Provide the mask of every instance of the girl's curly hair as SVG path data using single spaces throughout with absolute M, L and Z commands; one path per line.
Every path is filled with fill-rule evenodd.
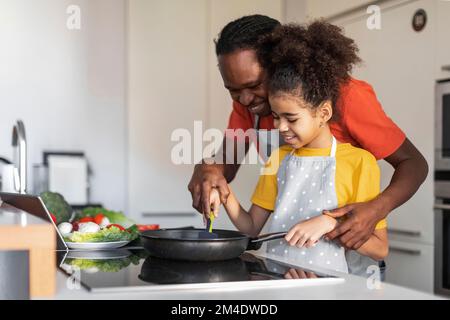
M 261 38 L 258 48 L 258 55 L 261 63 L 268 73 L 269 79 L 269 93 L 273 94 L 288 93 L 301 97 L 314 108 L 319 106 L 323 101 L 330 100 L 334 106 L 338 99 L 341 85 L 350 79 L 350 75 L 354 65 L 360 62 L 357 46 L 353 40 L 345 36 L 341 28 L 318 19 L 308 25 L 291 24 L 279 26 L 271 33 Z

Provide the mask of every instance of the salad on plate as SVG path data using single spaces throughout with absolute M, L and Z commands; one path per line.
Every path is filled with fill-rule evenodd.
M 90 207 L 78 211 L 74 211 L 61 194 L 50 192 L 45 192 L 40 195 L 49 212 L 51 217 L 69 248 L 78 249 L 110 249 L 123 246 L 135 240 L 139 237 L 139 232 L 159 229 L 159 225 L 138 225 L 121 212 L 109 210 L 102 207 Z
M 66 242 L 75 242 L 79 243 L 88 242 L 108 242 L 127 241 L 129 242 L 135 240 L 139 235 L 138 227 L 122 213 L 108 210 L 104 208 L 87 208 L 76 214 L 72 222 L 63 222 L 58 224 L 58 228 L 63 237 Z

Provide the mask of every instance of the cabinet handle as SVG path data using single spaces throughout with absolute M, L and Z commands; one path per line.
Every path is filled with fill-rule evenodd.
M 450 210 L 450 205 L 442 204 L 435 204 L 434 207 L 435 210 Z
M 416 249 L 410 249 L 393 246 L 389 246 L 390 251 L 407 254 L 417 256 L 417 255 L 421 255 L 421 251 Z
M 399 235 L 408 236 L 419 237 L 421 236 L 421 232 L 420 231 L 408 230 L 396 229 L 392 228 L 388 228 L 388 233 Z
M 442 66 L 441 69 L 443 71 L 450 71 L 450 65 L 444 65 L 446 66 Z

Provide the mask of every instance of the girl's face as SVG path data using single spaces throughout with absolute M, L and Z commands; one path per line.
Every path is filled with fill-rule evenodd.
M 316 109 L 312 110 L 310 105 L 301 98 L 287 94 L 268 95 L 274 119 L 274 126 L 277 128 L 287 144 L 296 149 L 303 147 L 315 147 L 310 144 L 316 140 L 320 135 L 327 122 L 331 117 L 331 108 L 329 103 L 324 103 Z

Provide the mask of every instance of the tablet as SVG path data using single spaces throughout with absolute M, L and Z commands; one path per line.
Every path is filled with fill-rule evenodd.
M 53 221 L 48 210 L 42 200 L 39 196 L 25 194 L 11 193 L 0 192 L 0 202 L 3 202 L 9 205 L 26 212 L 43 220 L 53 225 L 56 231 L 57 235 L 57 249 L 60 250 L 68 251 L 68 248 L 63 239 L 63 238 L 56 225 Z

